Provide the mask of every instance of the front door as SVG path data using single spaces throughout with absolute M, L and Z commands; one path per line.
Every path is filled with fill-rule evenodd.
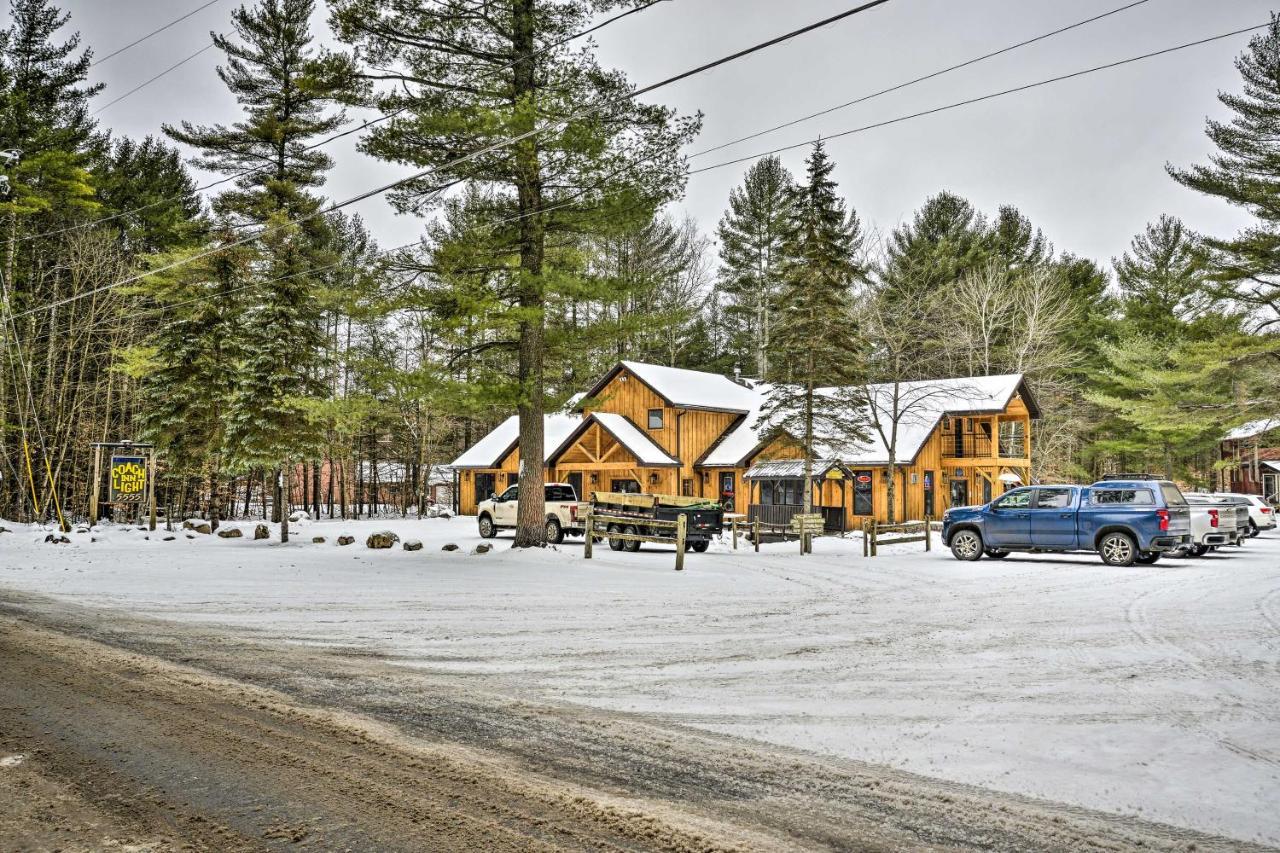
M 1031 514 L 1030 509 L 1033 490 L 1028 487 L 1007 493 L 992 504 L 991 509 L 985 520 L 986 543 L 991 547 L 1024 547 L 1031 544 Z
M 486 500 L 493 496 L 496 490 L 496 475 L 492 473 L 479 473 L 474 475 L 475 487 L 475 499 L 476 503 Z
M 1280 502 L 1280 474 L 1272 473 L 1264 473 L 1262 478 L 1263 488 L 1263 496 L 1266 501 L 1273 505 Z
M 589 499 L 583 493 L 583 474 L 580 472 L 574 472 L 567 475 L 566 482 L 573 488 L 576 495 L 579 500 L 585 500 Z
M 1036 495 L 1029 510 L 1031 523 L 1031 542 L 1035 547 L 1068 549 L 1076 547 L 1076 535 L 1075 489 L 1067 487 L 1043 487 L 1035 490 Z
M 853 512 L 855 516 L 869 517 L 874 515 L 874 504 L 873 500 L 874 480 L 873 472 L 869 470 L 854 471 L 854 492 L 853 501 L 854 507 Z
M 964 479 L 954 479 L 950 481 L 950 507 L 961 507 L 969 505 L 968 488 L 968 481 Z
M 924 474 L 923 486 L 924 496 L 924 514 L 927 519 L 933 519 L 936 515 L 934 493 L 934 471 L 926 471 Z
M 725 512 L 731 512 L 735 511 L 736 496 L 735 493 L 735 476 L 733 472 L 721 472 L 719 475 L 719 498 Z

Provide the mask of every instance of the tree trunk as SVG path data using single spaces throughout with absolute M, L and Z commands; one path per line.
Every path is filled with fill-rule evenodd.
M 281 542 L 286 544 L 289 540 L 289 519 L 291 500 L 292 476 L 292 463 L 287 463 L 281 467 L 279 475 L 279 490 L 281 494 L 282 504 L 280 508 Z
M 544 512 L 544 365 L 545 333 L 543 271 L 545 231 L 541 210 L 542 206 L 541 168 L 536 136 L 518 142 L 515 150 L 516 182 L 520 218 L 520 266 L 518 300 L 523 311 L 519 331 L 519 355 L 518 372 L 521 400 L 518 406 L 520 464 L 517 521 L 513 547 L 541 547 L 545 545 Z M 513 55 L 523 57 L 513 68 L 514 116 L 513 129 L 517 135 L 535 130 L 537 82 L 535 75 L 536 27 L 535 0 L 513 0 Z
M 211 531 L 217 532 L 219 524 L 219 477 L 216 464 L 211 465 L 209 480 L 209 492 L 208 513 Z

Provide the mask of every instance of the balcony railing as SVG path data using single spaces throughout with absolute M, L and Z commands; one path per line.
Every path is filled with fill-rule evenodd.
M 795 505 L 771 505 L 751 504 L 748 509 L 748 519 L 753 522 L 758 519 L 763 525 L 788 526 L 793 516 L 804 513 L 803 506 Z M 841 532 L 845 530 L 845 510 L 840 507 L 826 507 L 814 506 L 812 512 L 817 513 L 821 512 L 824 517 L 824 527 L 827 532 Z
M 1024 438 L 1019 435 L 1000 437 L 997 443 L 992 437 L 982 433 L 943 433 L 943 456 L 950 458 L 975 459 L 986 459 L 995 458 L 995 452 L 997 448 L 999 458 L 1009 458 L 1018 459 L 1026 457 L 1026 446 Z

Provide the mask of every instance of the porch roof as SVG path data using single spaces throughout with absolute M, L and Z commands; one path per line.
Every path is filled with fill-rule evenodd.
M 789 459 L 759 462 L 752 466 L 744 476 L 749 480 L 774 479 L 795 479 L 804 477 L 804 460 Z M 838 460 L 814 460 L 812 470 L 812 477 L 825 477 L 828 472 L 837 468 L 845 470 Z
M 499 467 L 504 459 L 517 448 L 519 437 L 519 420 L 514 414 L 457 458 L 450 467 L 481 469 Z M 544 462 L 572 431 L 582 423 L 578 415 L 552 414 L 544 417 Z

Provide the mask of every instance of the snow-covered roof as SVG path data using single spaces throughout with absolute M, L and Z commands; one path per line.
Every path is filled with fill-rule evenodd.
M 678 461 L 669 455 L 633 423 L 624 416 L 618 414 L 598 412 L 592 414 L 591 419 L 597 421 L 611 434 L 643 465 L 679 465 Z
M 756 391 L 720 374 L 622 360 L 585 395 L 592 398 L 600 394 L 608 383 L 625 368 L 673 407 L 742 413 L 751 411 L 758 396 Z
M 1239 440 L 1255 437 L 1280 428 L 1280 415 L 1257 420 L 1242 425 L 1230 431 L 1224 437 L 1224 441 Z
M 1024 383 L 1021 373 L 995 376 L 956 378 L 898 383 L 896 387 L 897 411 L 902 412 L 898 423 L 895 458 L 899 461 L 908 461 L 914 458 L 943 416 L 950 414 L 977 414 L 1002 412 Z M 760 416 L 760 407 L 767 398 L 770 386 L 760 386 L 755 407 L 700 463 L 704 466 L 736 466 L 758 449 L 765 439 L 765 427 Z M 839 459 L 847 465 L 887 465 L 889 455 L 886 443 L 872 426 L 868 440 L 840 450 Z M 894 409 L 895 384 L 872 385 L 869 391 L 868 419 L 875 412 L 889 433 Z
M 745 474 L 745 479 L 799 478 L 804 476 L 804 459 L 790 459 L 756 462 Z M 832 460 L 814 460 L 811 471 L 813 477 L 824 477 L 828 471 L 838 466 L 839 462 Z
M 466 451 L 451 464 L 456 468 L 486 468 L 497 467 L 501 462 L 517 445 L 519 436 L 519 419 L 514 414 Z M 583 421 L 577 414 L 557 414 L 544 415 L 544 462 Z

